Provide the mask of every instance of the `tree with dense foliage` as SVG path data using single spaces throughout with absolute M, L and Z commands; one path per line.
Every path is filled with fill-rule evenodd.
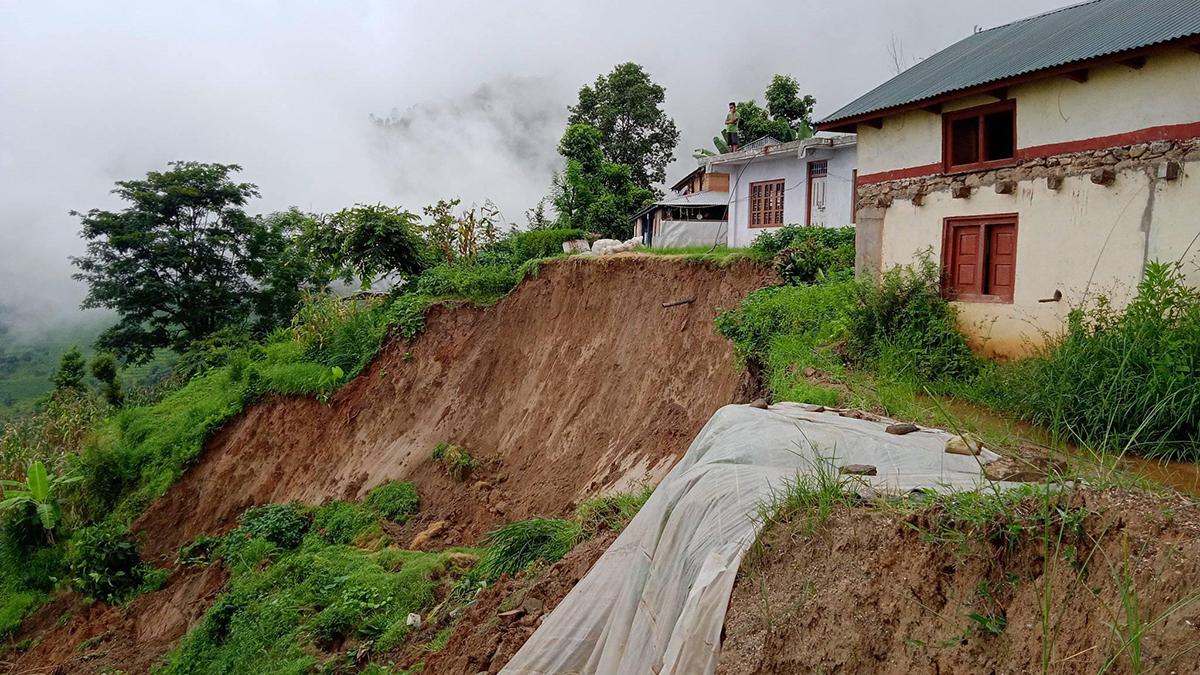
M 116 358 L 113 354 L 105 352 L 96 355 L 89 364 L 91 373 L 101 384 L 101 392 L 106 401 L 114 407 L 121 407 L 124 402 L 124 394 L 121 382 L 118 378 L 118 363 Z
M 294 207 L 284 211 L 256 218 L 257 225 L 249 244 L 249 272 L 257 282 L 253 299 L 254 331 L 259 334 L 265 334 L 278 327 L 289 324 L 306 291 L 324 291 L 332 279 L 328 272 L 319 269 L 310 253 L 301 243 L 302 234 L 313 229 L 325 216 L 305 213 Z
M 129 205 L 119 213 L 95 209 L 79 215 L 83 226 L 82 235 L 88 242 L 86 255 L 71 260 L 80 271 L 73 276 L 90 286 L 83 308 L 113 308 L 120 316 L 119 322 L 101 335 L 96 344 L 130 362 L 147 362 L 155 349 L 166 347 L 182 350 L 187 344 L 233 322 L 244 320 L 252 308 L 249 244 L 257 224 L 242 210 L 250 199 L 260 195 L 255 184 L 233 182 L 231 175 L 241 170 L 238 165 L 172 162 L 167 172 L 150 171 L 145 179 L 118 182 L 114 192 Z
M 811 135 L 812 120 L 811 116 L 816 100 L 812 95 L 800 96 L 800 85 L 792 76 L 776 74 L 765 92 L 766 108 L 773 121 L 785 121 L 791 130 L 793 138 L 804 138 Z
M 739 135 L 742 146 L 768 136 L 784 142 L 812 137 L 812 113 L 816 99 L 810 95 L 801 96 L 798 82 L 792 76 L 776 74 L 765 91 L 766 107 L 760 106 L 754 99 L 738 103 Z M 713 138 L 715 151 L 701 148 L 696 150 L 693 156 L 700 157 L 729 152 L 729 147 L 722 134 Z
M 56 390 L 63 390 L 68 389 L 83 390 L 83 381 L 86 375 L 86 361 L 76 346 L 68 351 L 63 353 L 58 366 L 51 378 Z
M 300 243 L 320 274 L 350 282 L 357 279 L 363 288 L 369 288 L 375 281 L 416 276 L 428 266 L 428 246 L 420 235 L 420 220 L 417 215 L 397 207 L 359 204 L 323 218 L 310 219 L 300 235 Z
M 602 149 L 602 134 L 596 129 L 587 125 L 575 124 L 570 127 L 560 142 L 559 151 L 567 161 L 566 170 L 554 177 L 553 202 L 559 216 L 559 226 L 593 232 L 615 239 L 625 239 L 631 235 L 630 217 L 654 198 L 651 191 L 636 185 L 627 166 L 605 161 Z
M 673 120 L 667 116 L 661 107 L 665 99 L 665 88 L 654 83 L 639 64 L 628 62 L 616 66 L 612 72 L 598 77 L 593 85 L 580 88 L 578 103 L 570 108 L 569 126 L 586 124 L 600 131 L 603 160 L 609 163 L 628 166 L 634 186 L 650 190 L 655 183 L 662 183 L 666 176 L 665 167 L 671 160 L 680 134 Z

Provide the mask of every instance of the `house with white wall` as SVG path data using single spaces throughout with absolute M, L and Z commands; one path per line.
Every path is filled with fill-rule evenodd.
M 726 173 L 729 177 L 728 246 L 747 247 L 759 233 L 790 224 L 835 227 L 852 225 L 854 221 L 854 190 L 856 170 L 856 139 L 851 135 L 815 137 L 782 143 L 751 143 L 735 152 L 701 158 L 700 163 L 708 173 Z
M 735 152 L 699 158 L 699 167 L 672 187 L 672 195 L 647 207 L 633 217 L 634 235 L 653 247 L 704 245 L 749 246 L 758 234 L 790 224 L 836 227 L 853 225 L 854 218 L 855 136 L 842 134 L 822 136 L 782 143 L 768 136 L 747 145 Z
M 911 67 L 818 123 L 820 131 L 857 133 L 857 266 L 860 274 L 872 275 L 928 251 L 944 266 L 943 293 L 957 305 L 961 327 L 978 349 L 991 356 L 1020 356 L 1039 346 L 1043 334 L 1060 331 L 1070 309 L 1103 294 L 1118 306 L 1132 296 L 1149 260 L 1183 261 L 1192 281 L 1200 282 L 1196 257 L 1200 220 L 1200 12 L 1200 0 L 1092 0 L 973 34 Z

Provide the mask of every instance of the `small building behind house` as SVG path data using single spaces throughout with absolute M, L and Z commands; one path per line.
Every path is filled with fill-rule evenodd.
M 633 217 L 634 236 L 641 238 L 644 244 L 656 248 L 725 245 L 728 231 L 726 217 L 729 198 L 728 176 L 720 173 L 709 173 L 701 166 L 672 186 L 672 195 L 645 208 Z
M 727 242 L 730 247 L 748 247 L 759 233 L 773 230 L 787 224 L 833 227 L 851 226 L 854 221 L 854 180 L 856 173 L 856 138 L 850 135 L 816 137 L 781 143 L 769 139 L 748 144 L 736 152 L 701 158 L 700 163 L 709 174 L 718 173 L 727 175 L 732 197 L 729 201 Z
M 911 67 L 818 123 L 820 131 L 857 133 L 857 269 L 869 276 L 928 252 L 944 266 L 943 292 L 958 306 L 961 329 L 986 356 L 1022 356 L 1039 347 L 1043 335 L 1061 331 L 1070 309 L 1102 294 L 1119 306 L 1133 296 L 1148 261 L 1184 261 L 1190 283 L 1199 282 L 1200 188 L 1194 177 L 1200 169 L 1200 0 L 1092 0 L 973 34 Z
M 854 218 L 855 137 L 851 135 L 817 137 L 781 143 L 772 137 L 765 137 L 740 148 L 738 152 L 704 157 L 699 160 L 699 167 L 671 187 L 672 195 L 644 209 L 633 217 L 634 234 L 650 246 L 659 247 L 727 245 L 733 247 L 748 247 L 759 233 L 792 224 L 834 227 L 853 225 Z

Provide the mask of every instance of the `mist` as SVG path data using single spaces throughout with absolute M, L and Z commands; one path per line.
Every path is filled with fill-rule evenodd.
M 117 180 L 137 178 L 174 160 L 236 163 L 263 194 L 249 209 L 259 214 L 291 207 L 328 212 L 358 203 L 382 202 L 415 211 L 441 198 L 461 198 L 465 206 L 493 199 L 509 224 L 524 224 L 524 213 L 548 192 L 551 172 L 560 165 L 555 148 L 578 89 L 623 61 L 638 61 L 667 92 L 665 108 L 683 134 L 667 179 L 679 178 L 693 167 L 692 149 L 711 145 L 730 100 L 758 99 L 773 73 L 791 73 L 817 100 L 818 119 L 893 75 L 889 43 L 897 42 L 911 61 L 969 35 L 975 26 L 991 27 L 1051 8 L 1033 0 L 1002 3 L 926 0 L 825 3 L 761 2 L 750 8 L 715 2 L 664 3 L 608 2 L 421 3 L 276 1 L 187 3 L 137 2 L 0 2 L 0 323 L 9 329 L 3 340 L 33 340 L 40 332 L 85 318 L 78 308 L 87 288 L 71 279 L 70 257 L 84 251 L 71 210 L 121 207 L 110 191 Z

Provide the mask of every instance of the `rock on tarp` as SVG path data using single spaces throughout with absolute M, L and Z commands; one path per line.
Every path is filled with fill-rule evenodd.
M 627 674 L 693 675 L 714 672 L 719 654 L 721 628 L 741 559 L 759 531 L 758 507 L 799 473 L 810 472 L 824 461 L 835 465 L 868 464 L 877 467 L 877 475 L 863 478 L 877 491 L 898 492 L 914 490 L 973 489 L 986 482 L 981 466 L 999 457 L 986 449 L 979 457 L 948 454 L 943 450 L 951 434 L 929 428 L 898 437 L 885 431 L 891 420 L 874 421 L 840 416 L 837 411 L 807 412 L 800 405 L 784 403 L 765 409 L 731 405 L 718 410 L 628 527 L 501 672 L 506 675 Z

